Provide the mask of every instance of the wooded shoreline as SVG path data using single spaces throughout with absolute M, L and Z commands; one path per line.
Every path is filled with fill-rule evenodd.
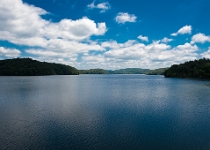
M 0 60 L 0 76 L 33 76 L 54 75 L 69 75 L 90 74 L 136 74 L 157 75 L 164 75 L 165 77 L 184 78 L 210 79 L 210 60 L 205 58 L 199 59 L 200 60 L 189 61 L 182 64 L 177 65 L 172 65 L 171 67 L 167 68 L 161 68 L 153 70 L 148 69 L 134 68 L 130 68 L 115 70 L 94 69 L 84 70 L 79 70 L 74 67 L 62 64 L 51 63 L 45 62 L 40 62 L 36 60 L 34 60 L 30 58 L 16 58 L 12 59 Z

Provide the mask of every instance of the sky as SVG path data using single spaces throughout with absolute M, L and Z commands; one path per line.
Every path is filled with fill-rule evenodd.
M 166 67 L 192 60 L 203 58 L 210 58 L 210 0 L 0 0 L 0 60 L 20 57 L 21 58 L 30 58 L 41 61 L 60 63 L 73 66 L 79 69 L 90 69 L 99 68 L 112 70 L 126 68 L 135 68 L 154 69 Z

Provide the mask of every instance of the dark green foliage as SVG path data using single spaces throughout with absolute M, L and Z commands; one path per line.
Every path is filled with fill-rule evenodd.
M 163 75 L 164 73 L 167 69 L 168 68 L 158 68 L 160 69 L 151 70 L 146 73 L 146 75 Z
M 187 78 L 193 78 L 206 79 L 210 79 L 210 60 L 205 58 L 201 59 L 192 61 L 186 62 L 183 64 L 177 65 L 173 65 L 168 69 L 164 72 L 164 76 L 166 77 L 170 77 Z
M 107 74 L 107 72 L 105 70 L 101 69 L 92 69 L 88 70 L 79 70 L 79 73 L 82 74 Z
M 106 71 L 110 74 L 145 74 L 150 70 L 148 69 L 134 68 L 127 68 L 125 69 L 116 70 L 114 71 L 108 70 Z
M 34 60 L 33 60 L 30 58 L 16 58 L 14 59 L 0 60 L 0 75 L 3 76 L 32 76 L 51 75 L 78 75 L 79 73 L 79 72 L 76 68 L 69 66 L 61 64 L 49 63 L 45 62 L 41 62 Z
M 163 75 L 164 71 L 168 68 L 163 68 L 152 70 L 147 69 L 135 68 L 125 68 L 127 69 L 111 70 L 96 69 L 84 70 L 79 70 L 80 74 L 140 74 L 155 75 Z
M 113 70 L 115 71 L 111 70 L 95 69 L 85 70 L 81 70 L 79 71 L 81 75 L 82 74 L 144 74 L 150 70 L 148 69 L 132 68 L 126 68 L 128 69 Z

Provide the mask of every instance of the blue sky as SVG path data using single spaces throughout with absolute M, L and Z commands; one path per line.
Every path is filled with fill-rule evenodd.
M 4 59 L 20 57 L 29 57 L 41 61 L 61 63 L 73 66 L 79 69 L 101 68 L 104 69 L 136 68 L 145 68 L 154 69 L 169 66 L 204 57 L 210 58 L 210 0 L 128 0 L 66 0 L 0 0 L 0 59 Z

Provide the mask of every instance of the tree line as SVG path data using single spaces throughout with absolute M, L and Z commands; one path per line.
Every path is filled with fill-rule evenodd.
M 106 71 L 102 69 L 92 69 L 88 70 L 79 70 L 79 73 L 82 74 L 108 74 L 107 71 Z
M 177 65 L 173 65 L 168 69 L 164 72 L 164 76 L 166 77 L 170 77 L 187 78 L 193 78 L 206 79 L 210 79 L 210 60 L 205 58 L 203 58 L 201 59 L 192 61 L 188 61 L 182 64 Z
M 154 75 L 163 75 L 164 71 L 168 68 L 163 68 L 152 70 L 148 69 L 134 68 L 125 68 L 127 69 L 111 70 L 96 69 L 84 70 L 79 70 L 80 74 L 139 74 Z
M 32 76 L 51 75 L 78 75 L 79 73 L 79 71 L 75 68 L 67 65 L 59 64 L 54 63 L 40 62 L 36 60 L 32 60 L 31 58 L 14 58 L 16 59 L 12 59 L 0 60 L 0 75 L 3 76 Z
M 37 61 L 30 58 L 16 58 L 12 59 L 0 60 L 0 75 L 3 76 L 31 76 L 52 75 L 68 75 L 89 74 L 137 74 L 158 75 L 163 75 L 166 77 L 190 78 L 209 79 L 210 79 L 210 60 L 205 58 L 204 58 L 197 60 L 192 61 L 188 61 L 182 64 L 177 65 L 173 65 L 169 68 L 162 68 L 153 70 L 137 68 L 131 68 L 115 70 L 92 69 L 88 70 L 78 70 L 75 68 L 67 65 L 61 64 L 42 62 Z

